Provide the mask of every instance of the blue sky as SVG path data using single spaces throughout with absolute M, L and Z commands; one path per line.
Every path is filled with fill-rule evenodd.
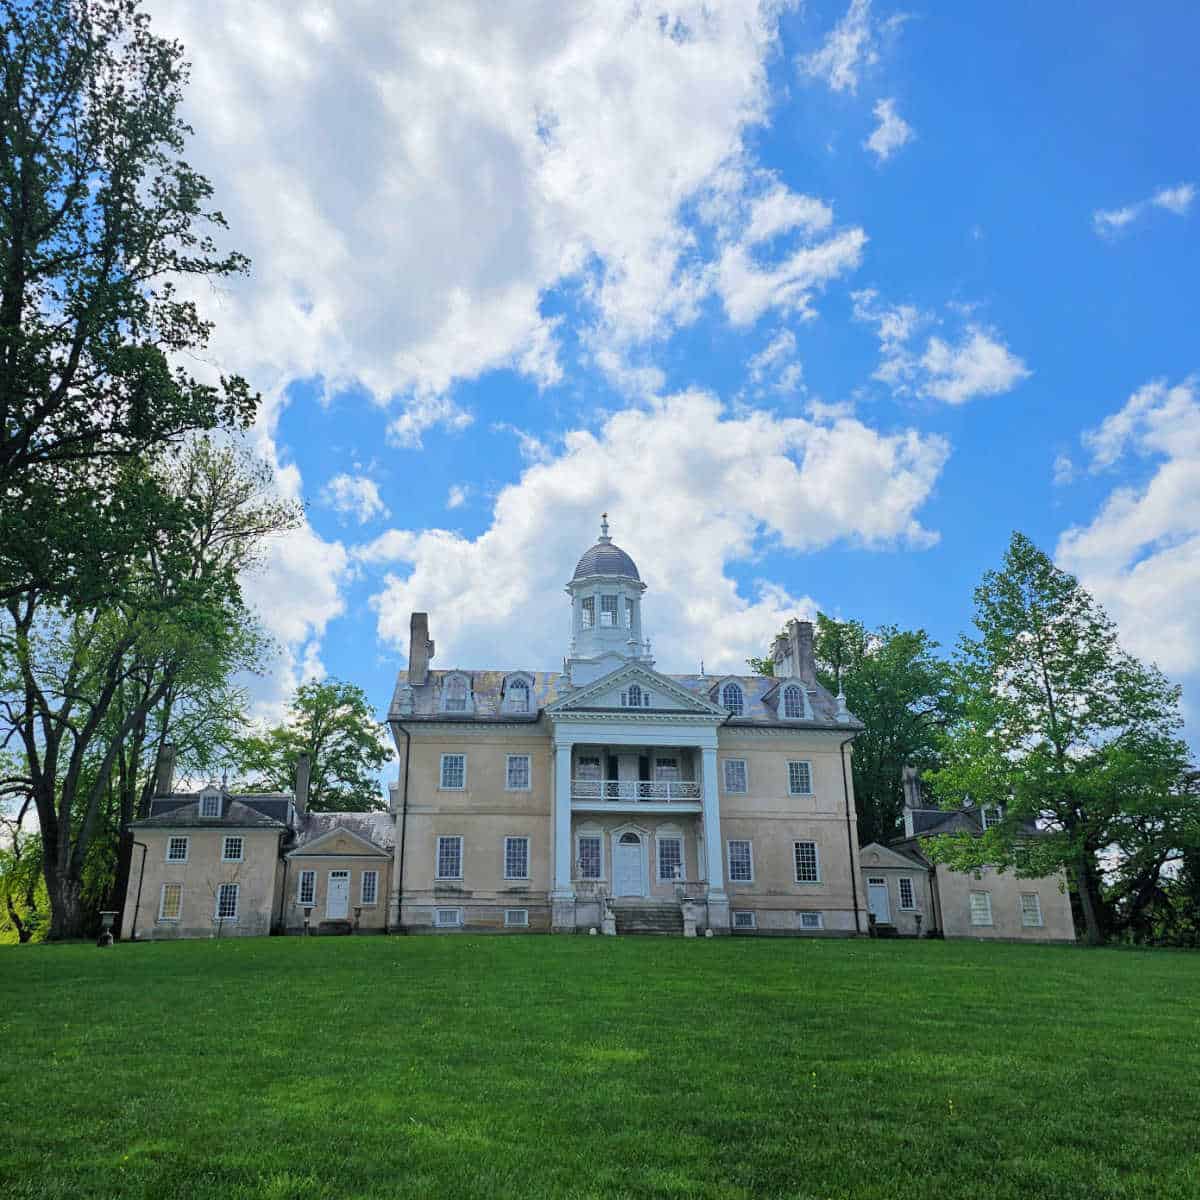
M 664 670 L 734 669 L 790 615 L 816 611 L 926 628 L 947 646 L 969 625 L 972 588 L 1019 528 L 1079 575 L 1118 619 L 1124 644 L 1183 682 L 1192 738 L 1200 720 L 1200 390 L 1196 44 L 1200 14 L 1193 4 L 936 5 L 907 9 L 880 3 L 585 5 L 416 5 L 406 12 L 305 2 L 240 6 L 230 1 L 199 7 L 151 4 L 158 27 L 180 35 L 192 56 L 193 159 L 212 178 L 235 244 L 255 259 L 252 277 L 217 297 L 212 367 L 243 371 L 267 398 L 256 441 L 278 463 L 281 486 L 308 501 L 307 522 L 249 586 L 282 646 L 279 668 L 256 688 L 265 715 L 306 675 L 328 673 L 362 683 L 382 711 L 404 654 L 409 611 L 427 607 L 441 665 L 556 668 L 565 650 L 565 581 L 608 508 L 616 540 L 636 557 L 649 584 L 646 622 Z

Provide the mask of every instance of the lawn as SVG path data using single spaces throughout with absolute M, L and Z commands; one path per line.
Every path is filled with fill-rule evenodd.
M 17 1197 L 544 1197 L 1064 1198 L 1200 1196 L 1200 955 L 930 942 L 725 939 L 721 940 L 457 937 L 232 940 L 167 944 L 3 948 L 0 960 L 0 1195 Z

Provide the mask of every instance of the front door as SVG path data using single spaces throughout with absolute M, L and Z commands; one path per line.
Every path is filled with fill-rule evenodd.
M 350 872 L 346 870 L 337 870 L 329 872 L 327 895 L 326 915 L 328 920 L 336 920 L 348 918 L 349 907 Z
M 868 904 L 870 913 L 875 917 L 877 924 L 890 924 L 890 911 L 889 896 L 886 879 L 882 878 L 869 878 L 868 883 Z
M 644 895 L 642 871 L 642 844 L 637 834 L 625 833 L 619 839 L 614 849 L 614 894 L 618 896 L 639 896 Z

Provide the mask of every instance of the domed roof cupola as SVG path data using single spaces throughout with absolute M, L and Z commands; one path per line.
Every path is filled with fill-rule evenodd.
M 621 576 L 641 582 L 636 564 L 627 553 L 614 544 L 608 533 L 607 513 L 602 514 L 601 533 L 596 544 L 581 557 L 575 569 L 572 581 L 598 575 Z
M 635 659 L 652 667 L 649 642 L 643 639 L 640 604 L 645 585 L 632 558 L 611 541 L 606 512 L 602 517 L 600 537 L 580 559 L 567 589 L 572 601 L 571 645 L 565 666 L 572 683 L 578 686 L 611 670 L 624 661 Z

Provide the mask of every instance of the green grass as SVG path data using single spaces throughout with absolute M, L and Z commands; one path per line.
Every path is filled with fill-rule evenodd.
M 721 940 L 457 937 L 233 940 L 152 945 L 31 947 L 0 951 L 0 1195 L 17 1197 L 579 1197 L 1064 1198 L 1200 1196 L 1200 955 L 930 942 L 725 939 Z

